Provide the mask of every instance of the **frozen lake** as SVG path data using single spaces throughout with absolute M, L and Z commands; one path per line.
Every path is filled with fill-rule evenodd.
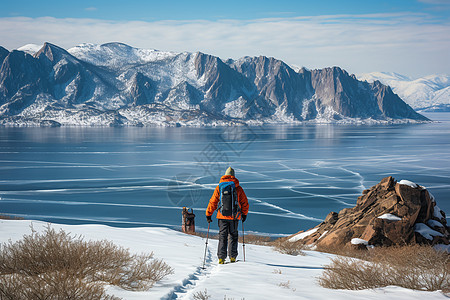
M 72 224 L 99 223 L 122 227 L 160 225 L 179 229 L 181 221 L 181 206 L 194 207 L 197 228 L 206 228 L 204 211 L 219 178 L 231 164 L 250 201 L 250 213 L 245 229 L 249 231 L 272 234 L 288 234 L 315 226 L 330 212 L 354 205 L 362 190 L 379 182 L 383 177 L 391 175 L 398 180 L 407 179 L 427 187 L 437 199 L 438 204 L 445 212 L 450 213 L 450 113 L 432 113 L 425 115 L 441 123 L 413 125 L 369 126 L 347 126 L 325 125 L 205 128 L 0 128 L 0 213 L 53 222 Z

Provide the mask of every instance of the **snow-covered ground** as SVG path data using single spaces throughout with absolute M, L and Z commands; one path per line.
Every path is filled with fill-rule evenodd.
M 362 291 L 332 290 L 323 288 L 317 284 L 317 277 L 321 274 L 324 265 L 328 264 L 332 255 L 306 250 L 306 256 L 292 256 L 279 253 L 267 246 L 246 245 L 246 262 L 242 261 L 242 246 L 239 247 L 238 263 L 232 264 L 218 265 L 216 257 L 217 240 L 210 240 L 206 262 L 206 269 L 202 270 L 205 239 L 188 235 L 165 228 L 148 227 L 144 228 L 117 228 L 100 225 L 66 225 L 52 224 L 52 228 L 61 228 L 70 233 L 84 236 L 86 240 L 95 240 L 108 239 L 137 253 L 153 251 L 156 258 L 161 258 L 175 269 L 175 273 L 155 285 L 151 290 L 144 292 L 132 292 L 113 287 L 108 288 L 108 292 L 124 299 L 194 299 L 195 294 L 206 290 L 211 299 L 251 299 L 424 299 L 448 299 L 440 292 L 415 291 L 393 286 L 389 287 Z M 22 239 L 22 235 L 31 234 L 30 224 L 36 231 L 42 231 L 48 223 L 38 221 L 16 220 L 0 220 L 0 243 Z

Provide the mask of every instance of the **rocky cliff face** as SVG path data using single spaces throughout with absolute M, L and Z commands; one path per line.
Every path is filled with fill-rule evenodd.
M 40 62 L 30 55 L 20 51 L 13 51 L 4 58 L 0 71 L 0 115 L 8 116 L 17 114 L 32 103 L 38 93 L 48 93 L 48 84 L 46 81 L 44 68 Z
M 304 101 L 313 97 L 314 93 L 312 88 L 309 74 L 301 73 L 296 72 L 283 62 L 277 59 L 261 56 L 252 58 L 248 57 L 230 63 L 230 66 L 244 76 L 250 83 L 248 90 L 253 91 L 253 114 L 265 116 L 286 117 L 290 117 L 297 120 L 305 120 L 302 116 L 303 104 Z
M 0 64 L 2 64 L 4 59 L 9 53 L 10 52 L 6 49 L 0 46 Z
M 173 125 L 177 123 L 182 125 L 280 123 L 318 122 L 323 123 L 375 123 L 427 121 L 425 117 L 415 112 L 387 87 L 378 82 L 371 83 L 361 82 L 338 67 L 310 71 L 305 69 L 296 72 L 282 61 L 264 56 L 223 61 L 219 58 L 201 53 L 174 53 L 133 48 L 119 43 L 96 45 L 86 44 L 67 50 L 46 42 L 40 50 L 32 55 L 18 50 L 10 52 L 0 46 L 0 125 L 34 125 L 42 123 L 73 125 L 109 125 L 112 116 L 122 115 L 121 125 Z M 171 118 L 162 118 L 169 111 L 173 112 Z M 176 116 L 190 116 L 185 118 Z
M 438 207 L 434 198 L 425 188 L 408 181 L 397 182 L 391 177 L 385 177 L 380 183 L 365 191 L 358 199 L 356 207 L 343 209 L 339 213 L 330 212 L 324 221 L 313 229 L 304 233 L 294 235 L 291 239 L 296 240 L 303 236 L 302 241 L 307 244 L 329 247 L 350 247 L 364 248 L 368 246 L 386 246 L 408 244 L 428 244 L 432 245 L 441 244 L 449 245 L 450 231 L 446 221 L 445 213 Z

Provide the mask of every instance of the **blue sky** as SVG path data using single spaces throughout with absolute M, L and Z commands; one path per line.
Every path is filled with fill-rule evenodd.
M 203 19 L 207 20 L 228 19 L 237 19 L 241 20 L 278 17 L 309 16 L 348 14 L 397 13 L 402 12 L 427 12 L 433 15 L 438 19 L 448 19 L 449 12 L 440 8 L 449 5 L 450 1 L 442 0 L 425 0 L 421 1 L 411 0 L 317 0 L 270 0 L 247 1 L 241 0 L 213 1 L 209 0 L 195 1 L 178 0 L 166 1 L 123 1 L 105 0 L 89 1 L 85 0 L 71 1 L 54 0 L 50 1 L 26 1 L 14 0 L 2 4 L 1 17 L 13 17 L 17 16 L 36 17 L 49 16 L 59 18 L 95 18 L 120 21 L 127 20 L 155 21 L 160 20 L 186 20 Z
M 24 1 L 16 0 L 3 3 L 0 12 L 0 45 L 10 50 L 29 43 L 41 44 L 47 40 L 68 49 L 83 42 L 98 43 L 118 41 L 142 48 L 153 48 L 170 51 L 200 51 L 226 58 L 238 58 L 246 55 L 253 56 L 260 55 L 273 56 L 293 65 L 315 68 L 337 65 L 345 68 L 351 73 L 378 71 L 396 72 L 415 77 L 438 73 L 450 73 L 450 0 L 349 0 L 243 1 L 230 0 L 226 1 L 84 1 Z

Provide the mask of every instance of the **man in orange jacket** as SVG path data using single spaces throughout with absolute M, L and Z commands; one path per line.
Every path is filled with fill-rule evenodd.
M 221 177 L 219 184 L 216 188 L 209 202 L 206 212 L 206 217 L 209 224 L 212 220 L 212 216 L 215 210 L 218 209 L 217 216 L 219 228 L 219 239 L 218 252 L 219 264 L 224 264 L 227 256 L 227 247 L 231 263 L 235 262 L 238 254 L 238 224 L 241 217 L 243 223 L 246 219 L 249 208 L 248 199 L 242 187 L 241 187 L 233 169 L 230 166 L 226 171 L 225 175 Z M 228 237 L 230 242 L 228 246 Z

